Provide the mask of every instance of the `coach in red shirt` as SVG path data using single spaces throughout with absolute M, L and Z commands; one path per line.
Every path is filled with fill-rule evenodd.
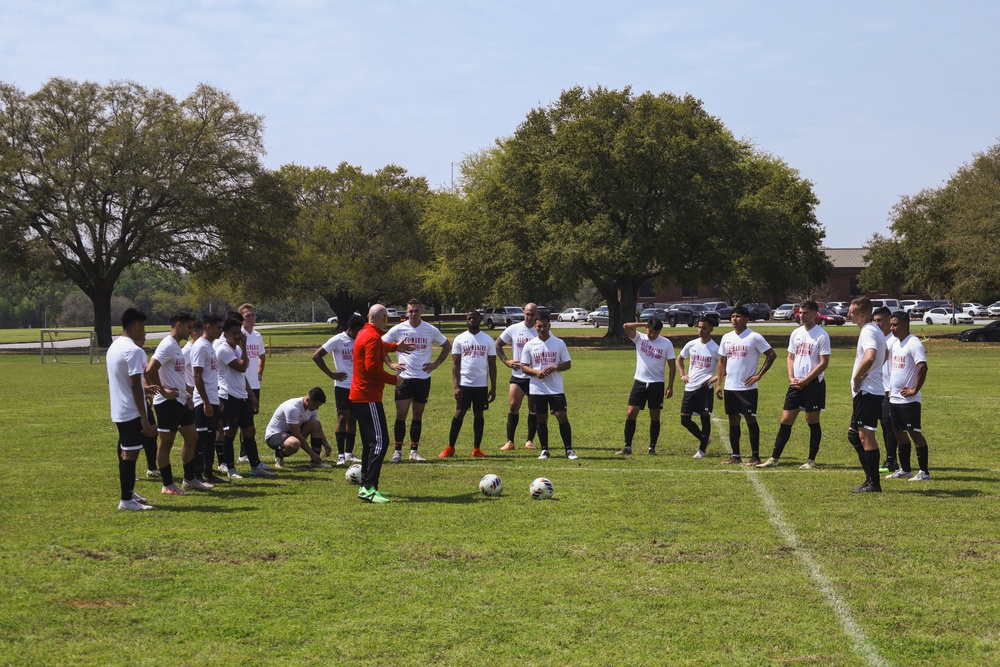
M 354 345 L 354 369 L 349 397 L 355 414 L 362 441 L 362 484 L 357 497 L 363 501 L 373 503 L 386 503 L 390 500 L 377 489 L 383 460 L 390 440 L 382 399 L 385 384 L 397 384 L 397 377 L 385 371 L 384 366 L 387 352 L 409 352 L 413 347 L 405 340 L 397 344 L 385 343 L 381 340 L 387 325 L 387 311 L 383 305 L 375 304 L 369 311 L 367 324 L 357 335 Z

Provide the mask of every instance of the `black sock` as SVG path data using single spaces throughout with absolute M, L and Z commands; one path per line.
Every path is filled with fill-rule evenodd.
M 322 440 L 319 438 L 314 437 L 310 437 L 310 445 L 314 453 L 320 455 L 323 449 Z
M 810 433 L 809 452 L 808 456 L 809 460 L 815 461 L 818 453 L 822 437 L 822 431 L 821 424 L 817 422 L 814 424 L 809 424 Z
M 164 468 L 160 468 L 161 476 L 161 482 L 163 486 L 171 486 L 174 482 L 172 472 L 172 466 L 168 463 Z
M 225 451 L 224 440 L 216 440 L 214 443 L 214 447 L 220 464 L 227 463 L 227 459 L 225 457 Z
M 406 425 L 405 420 L 401 420 L 397 419 L 394 424 L 394 440 L 396 444 L 396 449 L 401 451 L 403 439 L 405 439 L 406 431 Z
M 857 430 L 851 427 L 848 431 L 848 439 L 850 443 L 855 449 L 860 463 L 863 469 L 865 468 L 864 450 L 860 436 Z
M 338 455 L 342 455 L 345 453 L 345 449 L 346 433 L 342 432 L 335 432 L 335 438 L 337 446 Z
M 880 488 L 879 460 L 880 456 L 879 450 L 875 449 L 876 450 L 865 450 L 864 453 L 866 464 L 866 472 L 868 475 L 868 481 L 875 487 Z
M 345 453 L 353 453 L 354 446 L 355 440 L 355 431 L 348 431 L 345 435 Z
M 223 450 L 226 464 L 230 469 L 234 469 L 236 466 L 236 460 L 234 454 L 234 450 L 235 436 L 225 436 L 223 443 Z
M 905 472 L 911 472 L 911 443 L 908 441 L 904 443 L 900 442 L 897 446 L 898 450 L 898 458 L 899 468 Z
M 513 443 L 516 432 L 516 429 L 519 422 L 519 413 L 508 413 L 507 420 L 507 428 L 506 432 L 508 441 Z
M 184 480 L 191 481 L 195 479 L 196 473 L 196 469 L 195 460 L 193 457 L 190 461 L 182 463 L 183 472 Z
M 753 458 L 759 458 L 760 440 L 760 430 L 759 423 L 754 422 L 752 423 L 748 423 L 748 429 L 752 455 Z
M 707 446 L 712 430 L 711 414 L 702 414 L 700 416 L 702 436 L 704 440 L 705 446 Z
M 624 443 L 626 448 L 631 449 L 632 444 L 636 427 L 636 421 L 627 419 L 625 422 L 624 431 Z
M 699 442 L 701 444 L 703 436 L 703 432 L 693 420 L 691 415 L 681 415 L 681 423 Z
M 540 446 L 542 450 L 548 450 L 548 430 L 547 423 L 537 423 L 537 434 Z
M 535 436 L 539 426 L 539 423 L 537 419 L 537 415 L 529 413 L 527 420 L 528 433 L 527 434 L 527 441 L 534 441 Z
M 147 465 L 147 470 L 152 471 L 157 469 L 157 463 L 156 459 L 157 451 L 157 438 L 155 437 L 148 437 L 143 439 L 143 449 L 146 457 Z
M 474 449 L 480 449 L 484 432 L 485 420 L 484 416 L 481 412 L 478 414 L 474 414 L 473 425 L 474 440 L 473 445 Z
M 419 444 L 422 432 L 422 420 L 413 419 L 411 422 L 410 431 L 411 449 L 416 449 L 418 444 Z
M 772 458 L 779 459 L 790 437 L 792 430 L 792 425 L 780 424 L 772 453 Z
M 199 436 L 202 441 L 202 467 L 203 475 L 213 476 L 213 466 L 215 459 L 215 451 L 214 434 L 206 431 L 199 434 Z
M 926 447 L 917 446 L 915 447 L 919 470 L 929 473 L 928 464 L 928 448 Z
M 732 456 L 737 457 L 741 457 L 740 448 L 741 432 L 739 424 L 735 426 L 730 425 L 729 430 L 730 445 L 732 452 Z
M 461 428 L 463 424 L 463 420 L 453 416 L 449 437 L 449 446 L 453 448 L 455 447 Z
M 660 428 L 661 424 L 659 420 L 651 420 L 649 429 L 650 441 L 650 446 L 654 447 L 657 445 L 660 432 Z
M 119 458 L 119 473 L 121 497 L 121 501 L 126 501 L 131 500 L 136 478 L 136 460 L 127 460 Z
M 572 449 L 572 433 L 570 423 L 568 421 L 559 424 L 560 435 L 566 450 Z

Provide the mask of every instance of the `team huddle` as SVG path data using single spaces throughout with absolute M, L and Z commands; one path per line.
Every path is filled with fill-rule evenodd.
M 486 458 L 482 445 L 486 411 L 496 398 L 497 360 L 511 369 L 505 451 L 513 450 L 522 405 L 527 397 L 527 449 L 539 449 L 539 459 L 550 458 L 548 416 L 555 416 L 566 458 L 576 460 L 562 376 L 572 365 L 566 344 L 551 333 L 550 313 L 527 303 L 523 320 L 506 328 L 495 341 L 479 329 L 483 317 L 474 310 L 466 315 L 467 330 L 451 341 L 422 318 L 422 303 L 410 300 L 404 321 L 389 329 L 386 307 L 375 304 L 366 317 L 351 316 L 346 331 L 329 339 L 311 356 L 317 367 L 335 383 L 337 465 L 361 463 L 360 501 L 389 503 L 388 494 L 378 489 L 381 469 L 390 441 L 382 396 L 386 383 L 396 386 L 392 463 L 401 463 L 409 416 L 409 461 L 425 462 L 419 451 L 424 410 L 430 394 L 431 373 L 449 357 L 456 404 L 447 445 L 437 456 L 453 458 L 468 409 L 473 410 L 473 458 Z M 253 306 L 247 303 L 225 317 L 177 313 L 170 318 L 171 329 L 148 360 L 144 351 L 146 315 L 131 307 L 122 315 L 122 334 L 107 351 L 112 420 L 118 428 L 120 510 L 147 510 L 153 507 L 134 490 L 139 450 L 146 452 L 147 476 L 161 478 L 163 495 L 186 495 L 191 491 L 208 491 L 225 479 L 242 479 L 238 464 L 249 463 L 247 475 L 271 479 L 277 475 L 259 456 L 255 424 L 266 357 Z M 711 438 L 714 399 L 723 400 L 728 419 L 731 454 L 721 462 L 726 465 L 743 464 L 741 422 L 746 423 L 751 454 L 744 465 L 763 468 L 777 467 L 799 412 L 804 410 L 810 431 L 808 458 L 799 468 L 814 469 L 822 437 L 820 418 L 826 402 L 825 372 L 831 356 L 830 336 L 816 323 L 817 303 L 808 300 L 800 306 L 801 325 L 790 335 L 786 361 L 789 384 L 772 453 L 766 461 L 760 459 L 760 428 L 757 420 L 758 384 L 778 356 L 762 336 L 748 328 L 749 313 L 744 306 L 732 310 L 732 329 L 717 344 L 711 337 L 715 322 L 704 317 L 698 324 L 699 337 L 686 343 L 677 357 L 659 319 L 624 326 L 636 349 L 636 370 L 627 408 L 622 455 L 631 455 L 638 414 L 648 407 L 650 416 L 648 453 L 655 456 L 664 401 L 671 398 L 678 364 L 684 388 L 679 421 L 697 440 L 696 458 L 705 458 Z M 852 374 L 853 413 L 848 433 L 866 477 L 852 492 L 881 492 L 881 477 L 928 480 L 927 443 L 920 429 L 921 390 L 928 369 L 922 343 L 910 333 L 908 315 L 873 308 L 865 297 L 852 300 L 849 317 L 861 329 Z M 317 387 L 278 405 L 267 426 L 263 440 L 274 453 L 274 468 L 284 468 L 284 459 L 302 450 L 315 468 L 330 468 L 321 455 L 333 456 L 317 412 L 327 399 L 324 391 Z M 181 436 L 183 474 L 180 487 L 175 482 L 169 456 L 178 432 Z M 881 421 L 887 457 L 881 466 L 876 434 Z M 914 476 L 910 470 L 911 437 L 920 467 Z M 361 430 L 361 460 L 354 456 L 355 436 Z

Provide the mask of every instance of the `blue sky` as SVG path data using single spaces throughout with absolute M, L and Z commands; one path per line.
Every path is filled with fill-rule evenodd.
M 245 110 L 265 116 L 266 164 L 336 165 L 344 160 L 370 171 L 392 162 L 438 186 L 450 183 L 453 163 L 513 132 L 531 108 L 553 102 L 562 90 L 577 85 L 694 94 L 735 133 L 785 160 L 814 184 L 830 247 L 860 246 L 873 232 L 886 230 L 888 214 L 901 195 L 940 185 L 953 171 L 1000 138 L 1000 86 L 996 85 L 1000 54 L 994 33 L 1000 22 L 1000 2 L 981 2 L 684 2 L 407 1 L 323 2 L 318 0 L 240 1 L 94 1 L 0 0 L 0 79 L 31 92 L 53 76 L 102 82 L 126 78 L 184 97 L 201 81 L 230 92 Z

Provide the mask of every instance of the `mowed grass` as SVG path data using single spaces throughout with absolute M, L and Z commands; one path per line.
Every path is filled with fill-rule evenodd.
M 658 456 L 616 457 L 635 359 L 629 349 L 571 349 L 575 366 L 564 375 L 578 461 L 566 462 L 553 424 L 553 460 L 539 461 L 526 449 L 501 454 L 507 409 L 501 398 L 486 415 L 486 460 L 470 460 L 471 417 L 459 439 L 459 458 L 439 462 L 453 411 L 450 376 L 438 369 L 424 420 L 422 453 L 434 462 L 385 466 L 381 487 L 394 495 L 388 506 L 361 504 L 339 470 L 315 471 L 296 459 L 274 482 L 249 479 L 189 497 L 162 497 L 157 483 L 141 480 L 137 487 L 157 508 L 142 514 L 118 512 L 114 428 L 109 419 L 105 369 L 78 363 L 40 366 L 35 356 L 0 356 L 0 488 L 5 502 L 0 513 L 0 664 L 21 665 L 471 665 L 865 665 L 987 665 L 1000 663 L 1000 534 L 997 530 L 996 404 L 1000 347 L 929 340 L 930 372 L 924 400 L 924 429 L 930 443 L 932 482 L 885 482 L 886 494 L 857 496 L 846 491 L 862 480 L 855 454 L 845 441 L 853 345 L 848 336 L 834 351 L 819 471 L 799 471 L 809 430 L 798 424 L 778 470 L 730 470 L 720 466 L 727 429 L 717 421 L 709 459 L 692 460 L 696 442 L 678 423 L 681 384 L 666 406 Z M 274 354 L 267 364 L 259 433 L 277 404 L 316 385 L 331 387 L 306 353 L 329 335 L 316 330 L 295 352 Z M 781 361 L 761 387 L 762 455 L 770 453 L 786 385 Z M 532 501 L 526 492 L 531 479 L 548 476 L 557 489 L 553 501 Z M 478 480 L 489 471 L 504 478 L 504 496 L 490 500 L 478 494 Z M 846 633 L 828 599 L 832 590 L 864 636 Z M 760 478 L 786 530 L 776 528 L 749 476 Z M 808 556 L 831 587 L 824 593 L 801 556 Z M 641 415 L 636 450 L 645 451 L 648 414 Z M 764 331 L 776 346 L 788 333 Z M 679 349 L 687 330 L 670 331 Z M 332 431 L 333 410 L 320 411 Z

